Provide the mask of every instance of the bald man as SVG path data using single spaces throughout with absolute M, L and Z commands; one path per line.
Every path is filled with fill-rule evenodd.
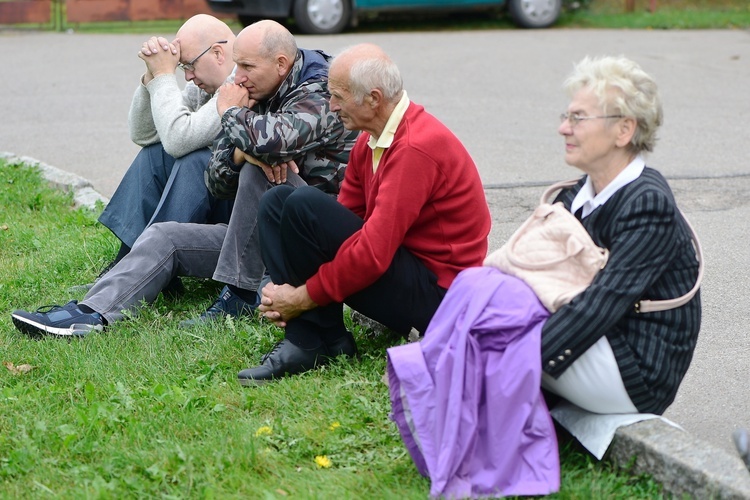
M 413 329 L 423 333 L 454 278 L 464 268 L 481 265 L 486 254 L 491 219 L 481 180 L 474 162 L 460 141 L 439 121 L 407 97 L 398 68 L 379 47 L 367 43 L 346 50 L 332 61 L 329 74 L 330 108 L 336 112 L 347 129 L 364 131 L 353 148 L 337 202 L 310 188 L 275 187 L 262 197 L 259 212 L 261 251 L 272 281 L 262 289 L 260 310 L 264 316 L 285 329 L 285 338 L 263 357 L 259 366 L 240 371 L 238 377 L 241 385 L 252 386 L 311 369 L 339 355 L 356 356 L 356 342 L 343 323 L 343 303 L 405 336 Z
M 265 19 L 246 27 L 237 37 L 233 57 L 237 67 L 234 82 L 222 85 L 217 102 L 223 133 L 215 145 L 206 180 L 211 192 L 218 198 L 235 198 L 233 213 L 222 241 L 221 248 L 213 279 L 226 285 L 213 302 L 197 319 L 182 322 L 185 327 L 227 316 L 239 316 L 253 314 L 259 300 L 258 292 L 265 268 L 260 256 L 259 238 L 257 226 L 257 209 L 260 198 L 271 186 L 285 183 L 294 187 L 309 185 L 328 195 L 337 196 L 349 155 L 358 134 L 347 130 L 329 107 L 327 80 L 330 57 L 319 51 L 299 49 L 293 35 L 279 23 Z
M 65 305 L 34 312 L 18 310 L 12 312 L 13 322 L 20 330 L 33 335 L 44 333 L 61 337 L 80 336 L 100 330 L 124 318 L 143 302 L 151 303 L 176 276 L 211 277 L 226 284 L 219 297 L 199 318 L 185 322 L 183 326 L 192 326 L 228 316 L 238 317 L 252 314 L 259 303 L 258 290 L 265 268 L 261 259 L 257 217 L 258 206 L 263 193 L 279 183 L 291 188 L 305 186 L 332 200 L 337 195 L 347 162 L 359 132 L 347 130 L 329 106 L 328 77 L 329 57 L 322 52 L 298 49 L 291 33 L 275 21 L 261 21 L 244 29 L 237 37 L 232 56 L 237 66 L 234 82 L 221 86 L 213 113 L 221 117 L 221 134 L 215 145 L 206 177 L 214 192 L 236 200 L 228 224 L 207 224 L 164 222 L 151 224 L 136 241 L 130 252 L 124 257 L 91 288 L 81 303 L 74 300 Z
M 137 56 L 144 61 L 146 69 L 133 96 L 128 121 L 132 141 L 143 148 L 132 163 L 99 219 L 101 223 L 110 229 L 121 241 L 120 251 L 115 259 L 103 272 L 109 269 L 126 254 L 146 227 L 151 223 L 165 221 L 190 222 L 227 222 L 231 208 L 231 201 L 220 201 L 211 196 L 204 184 L 203 175 L 211 155 L 210 146 L 221 130 L 220 119 L 216 111 L 216 93 L 220 86 L 233 78 L 234 63 L 232 59 L 235 35 L 224 22 L 210 15 L 201 14 L 190 18 L 180 28 L 172 41 L 155 36 L 144 41 Z M 177 81 L 177 68 L 183 72 L 187 84 L 182 91 Z

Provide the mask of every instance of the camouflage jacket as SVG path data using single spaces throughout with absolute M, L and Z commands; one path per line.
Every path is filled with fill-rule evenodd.
M 302 178 L 310 185 L 315 186 L 328 193 L 337 194 L 342 180 L 349 153 L 356 140 L 358 132 L 346 130 L 336 114 L 330 110 L 327 83 L 327 74 L 330 57 L 321 52 L 300 49 L 292 69 L 277 91 L 270 99 L 258 103 L 252 108 L 230 107 L 221 118 L 222 132 L 214 143 L 212 157 L 205 175 L 207 187 L 214 196 L 221 199 L 231 199 L 236 195 L 239 173 L 243 164 L 238 165 L 233 162 L 234 149 L 238 148 L 267 164 L 272 165 L 292 160 L 297 163 Z

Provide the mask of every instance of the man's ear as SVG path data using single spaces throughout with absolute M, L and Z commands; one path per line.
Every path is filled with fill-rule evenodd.
M 279 75 L 284 77 L 288 74 L 291 69 L 292 63 L 287 56 L 283 54 L 279 54 L 276 58 L 277 70 Z
M 226 55 L 224 49 L 225 48 L 221 45 L 216 46 L 217 54 L 216 52 L 217 61 L 219 64 L 223 64 Z
M 381 90 L 376 88 L 371 90 L 367 97 L 368 102 L 369 101 L 370 105 L 373 109 L 379 107 L 383 102 L 383 95 Z

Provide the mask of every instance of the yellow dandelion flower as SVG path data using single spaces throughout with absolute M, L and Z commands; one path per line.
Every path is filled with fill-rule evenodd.
M 332 466 L 332 462 L 327 456 L 323 455 L 319 455 L 314 458 L 316 465 L 320 468 L 329 468 Z
M 334 430 L 340 427 L 341 425 L 338 421 L 334 421 L 329 427 L 329 430 L 333 431 Z
M 266 436 L 270 436 L 272 433 L 272 428 L 269 426 L 262 426 L 256 430 L 255 435 L 257 437 Z

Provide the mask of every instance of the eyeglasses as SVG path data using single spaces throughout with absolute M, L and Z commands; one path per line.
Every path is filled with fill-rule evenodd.
M 616 115 L 589 116 L 583 116 L 577 113 L 569 113 L 568 112 L 560 114 L 560 120 L 562 124 L 566 121 L 570 121 L 571 127 L 575 127 L 579 123 L 584 120 L 597 119 L 622 118 L 625 116 L 620 114 Z
M 187 63 L 178 63 L 178 67 L 184 71 L 188 71 L 192 72 L 195 70 L 194 65 L 198 59 L 204 55 L 213 48 L 214 45 L 219 44 L 223 44 L 228 43 L 228 40 L 221 40 L 223 41 L 218 41 L 213 44 L 206 49 L 197 56 Z

